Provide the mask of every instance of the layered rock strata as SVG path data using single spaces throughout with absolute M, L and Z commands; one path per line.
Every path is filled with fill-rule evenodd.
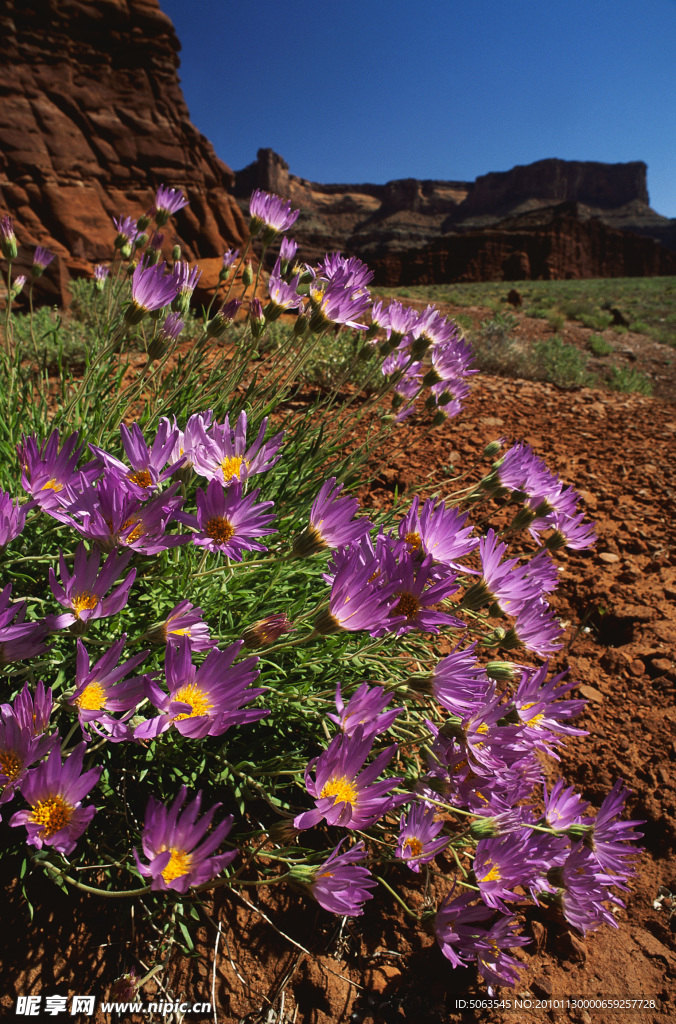
M 177 75 L 180 45 L 171 22 L 154 0 L 0 0 L 0 32 L 3 42 L 3 59 L 0 65 L 0 212 L 13 215 L 20 249 L 17 271 L 31 263 L 33 245 L 45 245 L 58 255 L 39 285 L 56 301 L 67 300 L 67 280 L 72 275 L 88 274 L 93 264 L 110 258 L 116 233 L 111 217 L 122 213 L 137 217 L 149 209 L 157 184 L 183 189 L 191 204 L 170 220 L 165 237 L 165 249 L 179 242 L 187 259 L 216 258 L 244 237 L 246 221 L 230 193 L 235 175 L 216 155 L 210 142 L 192 125 Z

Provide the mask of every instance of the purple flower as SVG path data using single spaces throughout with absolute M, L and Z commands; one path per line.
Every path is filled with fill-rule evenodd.
M 528 944 L 530 939 L 515 935 L 516 920 L 512 917 L 501 917 L 489 927 L 485 927 L 494 915 L 491 909 L 482 904 L 471 906 L 475 897 L 472 893 L 451 899 L 451 892 L 436 915 L 434 925 L 437 940 L 442 952 L 454 967 L 467 966 L 469 962 L 476 960 L 479 971 L 490 984 L 514 984 L 518 977 L 516 970 L 520 965 L 516 959 L 504 953 L 504 949 Z
M 621 778 L 615 784 L 604 800 L 590 828 L 585 834 L 583 842 L 590 849 L 599 863 L 606 873 L 622 877 L 634 872 L 635 868 L 631 861 L 640 851 L 639 847 L 628 848 L 626 844 L 635 843 L 643 834 L 634 830 L 634 826 L 645 823 L 640 820 L 618 820 L 630 791 L 624 787 Z
M 436 700 L 452 714 L 464 718 L 479 711 L 485 705 L 489 690 L 489 680 L 484 668 L 476 661 L 476 640 L 464 650 L 459 650 L 459 643 L 451 653 L 436 664 L 432 671 L 431 678 L 432 691 Z
M 309 328 L 314 333 L 320 333 L 333 324 L 349 326 L 357 330 L 367 330 L 367 325 L 357 322 L 357 318 L 363 316 L 370 304 L 370 294 L 366 288 L 346 287 L 340 278 L 334 281 L 327 282 L 317 279 L 310 288 L 310 296 L 309 309 L 310 313 Z
M 390 631 L 395 624 L 404 621 L 403 615 L 394 620 L 390 614 L 400 598 L 394 595 L 398 583 L 381 583 L 381 563 L 374 557 L 365 563 L 361 559 L 359 549 L 347 548 L 339 564 L 332 583 L 328 610 L 321 612 L 315 621 L 315 629 L 324 636 L 341 630 L 352 631 L 367 630 L 371 632 L 379 629 Z
M 237 260 L 239 256 L 239 250 L 235 249 L 228 249 L 223 255 L 222 261 L 223 263 L 223 268 L 228 271 L 234 264 Z
M 415 803 L 410 809 L 407 815 L 401 815 L 400 828 L 396 856 L 405 861 L 411 870 L 418 873 L 421 865 L 431 862 L 449 843 L 449 837 L 436 838 L 444 827 L 444 820 L 435 821 L 435 809 L 422 803 Z
M 18 254 L 18 249 L 17 242 L 14 230 L 13 218 L 9 216 L 3 216 L 0 220 L 0 250 L 5 259 L 10 261 L 16 258 Z
M 462 599 L 462 606 L 469 609 L 478 609 L 484 605 L 496 602 L 502 611 L 509 614 L 516 615 L 526 606 L 538 599 L 541 594 L 537 579 L 533 575 L 529 575 L 527 564 L 519 566 L 517 558 L 500 561 L 508 545 L 497 541 L 497 535 L 493 529 L 489 529 L 485 537 L 479 540 L 479 553 L 481 561 L 483 579 L 468 589 Z
M 544 658 L 551 652 L 562 648 L 563 644 L 559 639 L 564 631 L 558 619 L 544 600 L 536 600 L 529 606 L 524 607 L 519 611 L 515 624 L 500 642 L 500 646 L 507 651 L 520 644 Z
M 151 797 L 148 803 L 142 837 L 142 850 L 149 863 L 145 866 L 134 849 L 134 856 L 138 870 L 145 878 L 152 878 L 151 890 L 175 890 L 183 895 L 192 886 L 199 886 L 216 877 L 237 855 L 236 850 L 215 856 L 211 856 L 232 829 L 233 816 L 229 815 L 216 827 L 211 828 L 212 818 L 222 804 L 216 803 L 200 818 L 202 792 L 179 813 L 187 794 L 187 788 L 183 785 L 170 808 Z
M 172 429 L 167 418 L 162 418 L 151 447 L 149 447 L 137 423 L 133 423 L 130 430 L 123 422 L 119 426 L 124 450 L 131 465 L 131 469 L 120 460 L 92 444 L 88 446 L 105 467 L 117 471 L 126 485 L 127 479 L 132 486 L 128 489 L 138 497 L 145 498 L 149 489 L 156 489 L 160 483 L 170 476 L 177 467 L 175 463 L 167 469 L 164 469 L 178 439 L 179 432 L 176 428 Z
M 94 269 L 94 279 L 97 285 L 102 287 L 108 277 L 110 272 L 109 268 L 101 264 L 97 264 Z
M 472 537 L 473 528 L 464 526 L 469 513 L 461 513 L 453 508 L 447 509 L 444 501 L 435 506 L 435 499 L 428 499 L 419 512 L 419 499 L 416 494 L 409 512 L 399 524 L 398 529 L 399 537 L 406 542 L 412 552 L 419 550 L 426 555 L 431 555 L 435 561 L 451 568 L 459 568 L 465 572 L 469 571 L 466 566 L 459 564 L 457 560 L 466 556 L 480 543 L 479 538 Z
M 265 546 L 255 538 L 276 532 L 274 528 L 268 526 L 275 516 L 266 512 L 275 505 L 271 501 L 254 504 L 260 492 L 258 488 L 246 496 L 242 496 L 242 485 L 237 481 L 225 490 L 217 479 L 212 479 L 205 492 L 199 487 L 196 494 L 197 514 L 196 521 L 199 531 L 193 538 L 194 543 L 214 553 L 220 553 L 236 561 L 241 561 L 245 550 L 267 551 Z
M 397 747 L 396 743 L 383 751 L 367 769 L 363 765 L 371 750 L 373 735 L 365 735 L 363 726 L 359 726 L 351 736 L 340 734 L 333 739 L 326 751 L 309 763 L 305 772 L 305 782 L 308 793 L 315 798 L 316 806 L 314 810 L 306 811 L 294 819 L 294 826 L 301 830 L 312 827 L 325 819 L 328 824 L 360 829 L 373 824 L 385 814 L 409 798 L 391 795 L 391 789 L 401 782 L 401 778 L 390 778 L 376 782 L 378 776 L 393 757 Z M 315 779 L 311 778 L 311 770 L 315 768 Z
M 301 276 L 297 275 L 288 283 L 277 277 L 271 276 L 268 283 L 270 301 L 264 311 L 264 317 L 268 322 L 276 320 L 284 312 L 290 309 L 297 309 L 303 299 L 297 292 Z
M 562 735 L 587 735 L 586 730 L 576 728 L 564 723 L 580 714 L 588 702 L 584 700 L 562 700 L 563 696 L 576 686 L 575 682 L 563 683 L 566 672 L 557 675 L 547 682 L 548 662 L 536 670 L 525 669 L 513 699 L 513 702 L 529 744 L 555 756 L 551 745 L 561 743 Z
M 20 811 L 14 814 L 9 823 L 13 827 L 25 825 L 27 830 L 27 843 L 41 849 L 45 844 L 68 856 L 97 811 L 93 806 L 81 807 L 81 801 L 98 782 L 103 768 L 94 768 L 81 775 L 83 759 L 87 744 L 82 741 L 62 763 L 59 745 L 53 747 L 46 762 L 34 769 L 29 770 L 21 785 L 21 794 L 31 806 L 31 810 Z
M 266 690 L 249 686 L 260 675 L 256 668 L 258 657 L 251 657 L 233 666 L 233 662 L 243 645 L 240 640 L 223 651 L 213 649 L 198 669 L 192 664 L 190 643 L 187 637 L 179 637 L 178 646 L 167 644 L 165 666 L 169 695 L 165 694 L 155 682 L 146 679 L 146 694 L 160 711 L 160 715 L 143 723 L 135 729 L 136 739 L 156 738 L 173 725 L 183 735 L 195 738 L 220 735 L 233 725 L 256 721 L 270 712 L 264 709 L 242 709 Z
M 36 278 L 41 276 L 46 268 L 55 258 L 55 254 L 43 247 L 38 246 L 35 251 L 31 268 L 31 277 Z
M 118 232 L 118 234 L 114 244 L 116 249 L 121 248 L 132 243 L 135 239 L 137 234 L 137 224 L 135 220 L 129 216 L 123 217 L 112 218 L 114 225 Z
M 263 228 L 262 242 L 264 246 L 270 244 L 278 233 L 288 230 L 296 221 L 300 211 L 291 209 L 291 202 L 273 194 L 257 189 L 252 194 L 249 205 L 250 215 L 249 231 L 252 236 L 257 235 Z
M 176 483 L 152 500 L 144 503 L 132 496 L 113 473 L 96 486 L 88 488 L 68 509 L 70 524 L 84 536 L 93 539 L 103 550 L 110 550 L 119 545 L 125 545 L 143 554 L 152 554 L 188 542 L 191 538 L 190 534 L 168 535 L 165 531 L 168 524 L 176 518 L 184 498 L 175 496 L 180 484 Z
M 21 783 L 29 767 L 44 756 L 58 739 L 58 735 L 46 736 L 37 735 L 8 710 L 3 709 L 3 715 L 0 721 L 0 804 L 10 801 L 13 797 L 16 789 Z
M 342 916 L 358 916 L 363 914 L 363 903 L 372 897 L 368 890 L 377 887 L 377 883 L 363 863 L 365 856 L 365 847 L 362 841 L 343 853 L 339 852 L 344 840 L 335 847 L 329 858 L 320 865 L 311 869 L 313 877 L 309 884 L 310 891 L 315 900 L 326 910 Z
M 147 313 L 160 309 L 170 304 L 176 295 L 178 290 L 176 278 L 171 273 L 165 274 L 166 262 L 159 263 L 149 266 L 142 261 L 137 266 L 132 277 L 132 300 L 124 316 L 129 324 L 138 324 Z
M 157 189 L 153 209 L 154 218 L 159 228 L 167 222 L 170 215 L 174 214 L 188 205 L 189 201 L 185 198 L 179 189 L 169 188 L 161 184 Z
M 293 553 L 298 557 L 307 557 L 323 549 L 353 544 L 368 532 L 373 524 L 367 519 L 354 520 L 353 517 L 359 507 L 358 499 L 347 496 L 341 496 L 344 484 L 338 483 L 333 476 L 323 484 L 312 506 L 310 516 L 310 524 L 293 542 Z
M 21 507 L 18 498 L 14 504 L 11 494 L 0 490 L 0 550 L 21 534 L 25 525 L 26 511 L 32 506 L 29 504 Z
M 50 586 L 56 600 L 64 607 L 69 609 L 68 613 L 54 617 L 51 626 L 56 629 L 61 629 L 79 622 L 84 624 L 88 621 L 117 614 L 127 603 L 129 592 L 136 576 L 136 569 L 132 569 L 127 578 L 106 597 L 104 596 L 128 565 L 133 553 L 129 551 L 109 554 L 99 574 L 100 552 L 96 547 L 89 558 L 84 543 L 80 543 L 75 553 L 73 575 L 69 575 L 62 551 L 59 557 L 61 586 L 57 581 L 53 568 L 48 569 Z
M 616 928 L 618 924 L 614 915 L 607 905 L 609 903 L 621 908 L 624 904 L 611 890 L 611 886 L 618 883 L 617 877 L 608 875 L 593 853 L 582 842 L 574 845 L 561 868 L 555 868 L 548 873 L 548 880 L 561 886 L 556 894 L 555 902 L 559 903 L 567 921 L 584 934 L 597 928 L 605 922 Z
M 477 845 L 474 860 L 473 869 L 482 899 L 489 906 L 507 913 L 508 909 L 503 900 L 517 900 L 518 896 L 513 890 L 514 886 L 527 885 L 534 880 L 537 872 L 537 862 L 535 858 L 536 845 L 532 846 L 530 842 L 532 830 L 524 829 L 517 833 L 510 833 L 504 836 L 482 839 Z
M 190 601 L 184 600 L 177 605 L 167 616 L 166 620 L 148 631 L 147 637 L 152 643 L 163 644 L 170 642 L 177 644 L 180 637 L 184 636 L 188 638 L 192 651 L 206 651 L 214 647 L 216 642 L 210 638 L 209 628 L 202 618 L 202 609 L 194 607 Z
M 509 955 L 505 950 L 529 944 L 531 939 L 514 934 L 518 924 L 514 916 L 498 918 L 479 940 L 476 957 L 478 971 L 488 984 L 488 991 L 492 994 L 494 985 L 514 985 L 519 979 L 518 970 L 523 966 L 517 959 Z
M 413 630 L 438 633 L 440 625 L 458 629 L 465 629 L 466 625 L 462 620 L 448 613 L 434 610 L 433 606 L 458 590 L 453 573 L 440 580 L 436 573 L 432 556 L 427 556 L 422 563 L 415 562 L 408 554 L 403 553 L 398 562 L 395 577 L 393 569 L 391 578 L 396 584 L 397 604 L 393 606 L 391 628 L 382 628 L 376 631 L 372 631 L 372 635 L 381 635 L 386 632 L 394 632 L 397 636 Z
M 370 687 L 365 682 L 354 692 L 346 707 L 343 701 L 340 683 L 337 683 L 335 702 L 338 715 L 328 714 L 327 718 L 337 724 L 346 735 L 353 735 L 358 727 L 362 727 L 364 738 L 372 738 L 385 732 L 404 709 L 396 708 L 385 711 L 392 698 L 392 694 L 388 694 L 379 686 Z
M 7 704 L 0 706 L 0 710 L 4 716 L 13 715 L 16 719 L 20 727 L 33 736 L 42 736 L 46 731 L 49 725 L 53 702 L 51 689 L 45 690 L 43 681 L 38 681 L 34 699 L 27 682 L 23 689 L 16 697 L 12 705 Z
M 68 702 L 77 707 L 79 721 L 85 735 L 89 736 L 88 730 L 90 726 L 98 735 L 115 742 L 130 740 L 132 735 L 127 723 L 145 696 L 145 676 L 136 676 L 127 679 L 123 678 L 144 660 L 149 653 L 146 649 L 119 666 L 118 661 L 127 638 L 125 633 L 90 669 L 88 653 L 81 640 L 77 640 L 75 691 Z M 114 718 L 109 712 L 128 712 L 120 719 Z
M 564 780 L 559 778 L 548 795 L 546 785 L 544 789 L 545 819 L 551 828 L 561 832 L 566 832 L 571 825 L 588 824 L 592 819 L 583 817 L 584 813 L 589 807 L 589 803 L 576 794 L 572 786 L 564 789 Z
M 197 473 L 209 479 L 216 479 L 226 486 L 236 479 L 243 482 L 250 476 L 267 471 L 280 459 L 277 453 L 283 441 L 283 432 L 279 432 L 263 445 L 263 441 L 268 421 L 267 416 L 262 421 L 255 441 L 247 447 L 246 437 L 247 427 L 247 412 L 241 411 L 234 428 L 230 427 L 228 415 L 222 425 L 214 424 L 206 437 L 206 443 L 193 453 L 193 463 Z
M 70 504 L 84 488 L 100 474 L 100 467 L 96 461 L 89 462 L 81 470 L 77 470 L 77 462 L 85 446 L 76 447 L 79 434 L 75 433 L 66 438 L 59 451 L 59 431 L 55 430 L 39 446 L 34 435 L 27 437 L 23 436 L 17 450 L 22 469 L 22 486 L 41 508 L 53 515 L 65 505 Z

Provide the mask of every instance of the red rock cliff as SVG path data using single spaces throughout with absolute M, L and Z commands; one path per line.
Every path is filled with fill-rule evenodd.
M 30 264 L 33 244 L 46 245 L 59 256 L 45 276 L 54 298 L 63 299 L 68 275 L 88 272 L 92 263 L 109 258 L 116 233 L 110 217 L 120 213 L 138 216 L 149 208 L 157 184 L 183 188 L 191 203 L 171 220 L 167 243 L 180 242 L 187 258 L 216 257 L 245 235 L 245 219 L 229 193 L 235 176 L 217 157 L 210 142 L 192 125 L 177 76 L 179 43 L 172 24 L 154 0 L 0 0 L 0 32 L 3 54 L 0 64 L 0 212 L 12 214 L 21 250 L 18 266 Z

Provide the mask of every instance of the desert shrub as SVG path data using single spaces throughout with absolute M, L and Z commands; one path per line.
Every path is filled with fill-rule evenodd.
M 536 378 L 548 381 L 563 387 L 592 386 L 596 379 L 587 371 L 587 359 L 583 352 L 573 345 L 565 342 L 558 335 L 554 337 L 538 342 L 533 347 L 533 356 L 534 374 Z
M 601 335 L 591 334 L 587 340 L 588 349 L 596 356 L 601 357 L 609 354 L 614 351 L 614 346 Z
M 653 387 L 650 377 L 632 367 L 623 367 L 611 366 L 607 378 L 608 387 L 616 391 L 624 393 L 636 393 L 646 395 L 652 395 Z

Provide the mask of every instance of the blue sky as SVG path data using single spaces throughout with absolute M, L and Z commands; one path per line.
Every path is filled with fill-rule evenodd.
M 161 8 L 172 18 L 182 45 L 180 77 L 193 122 L 212 141 L 219 156 L 235 171 L 254 161 L 258 147 L 271 147 L 285 158 L 292 173 L 319 182 L 382 182 L 403 177 L 473 180 L 475 176 L 550 157 L 608 162 L 646 161 L 651 206 L 663 215 L 676 217 L 676 89 L 675 84 L 676 0 L 424 0 L 314 0 L 159 0 Z

